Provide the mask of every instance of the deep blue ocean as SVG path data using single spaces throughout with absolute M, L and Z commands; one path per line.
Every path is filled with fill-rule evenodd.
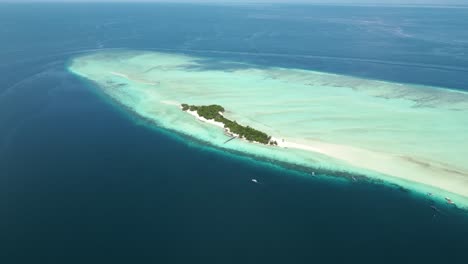
M 66 63 L 75 56 L 97 49 L 117 48 L 167 51 L 240 60 L 267 66 L 294 67 L 399 82 L 439 86 L 468 91 L 468 8 L 452 8 L 278 5 L 103 4 L 0 4 L 0 264 L 45 263 L 397 263 L 468 263 L 468 217 L 466 212 L 441 206 L 441 213 L 435 213 L 428 198 L 408 191 L 379 184 L 341 180 L 312 178 L 262 162 L 213 149 L 150 125 L 101 98 L 92 86 L 67 72 Z M 251 178 L 257 178 L 262 184 L 252 184 Z

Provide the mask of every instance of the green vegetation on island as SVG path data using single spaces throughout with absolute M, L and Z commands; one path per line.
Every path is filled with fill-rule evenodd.
M 222 106 L 218 105 L 197 106 L 193 105 L 183 104 L 181 106 L 183 111 L 196 111 L 199 116 L 204 118 L 208 120 L 212 120 L 223 123 L 225 128 L 229 133 L 233 134 L 237 134 L 240 138 L 244 138 L 249 141 L 256 142 L 264 144 L 277 145 L 277 141 L 272 141 L 270 136 L 263 132 L 255 129 L 248 126 L 243 126 L 234 121 L 225 118 L 222 113 L 226 110 Z

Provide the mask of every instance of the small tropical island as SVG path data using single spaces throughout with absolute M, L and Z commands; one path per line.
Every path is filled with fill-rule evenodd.
M 182 111 L 196 113 L 198 116 L 207 120 L 214 120 L 215 122 L 222 123 L 227 134 L 235 138 L 239 138 L 244 139 L 250 142 L 255 142 L 267 145 L 277 146 L 278 145 L 276 141 L 272 140 L 271 136 L 270 136 L 263 132 L 255 129 L 248 126 L 243 126 L 234 121 L 228 119 L 223 116 L 225 110 L 223 106 L 217 105 L 208 105 L 198 106 L 185 104 L 181 104 Z

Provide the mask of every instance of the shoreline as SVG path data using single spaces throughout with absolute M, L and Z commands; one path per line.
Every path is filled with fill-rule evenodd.
M 277 141 L 270 136 L 263 132 L 251 127 L 242 125 L 233 120 L 228 119 L 223 114 L 225 110 L 222 106 L 218 105 L 210 105 L 198 106 L 185 104 L 181 104 L 180 108 L 183 112 L 187 112 L 201 121 L 223 128 L 225 134 L 232 138 L 230 139 L 238 138 L 246 141 L 252 143 L 256 143 L 266 145 L 278 146 Z M 204 111 L 201 115 L 199 111 Z M 223 143 L 225 144 L 231 140 L 229 140 Z

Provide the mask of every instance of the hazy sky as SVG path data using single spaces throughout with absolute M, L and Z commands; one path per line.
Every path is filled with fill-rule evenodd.
M 358 4 L 438 4 L 436 5 L 445 4 L 468 4 L 468 0 L 135 0 L 68 0 L 0 0 L 0 2 L 68 2 L 182 2 L 205 3 L 220 3 L 224 2 L 235 3 L 289 3 L 293 2 L 308 3 L 335 3 Z

